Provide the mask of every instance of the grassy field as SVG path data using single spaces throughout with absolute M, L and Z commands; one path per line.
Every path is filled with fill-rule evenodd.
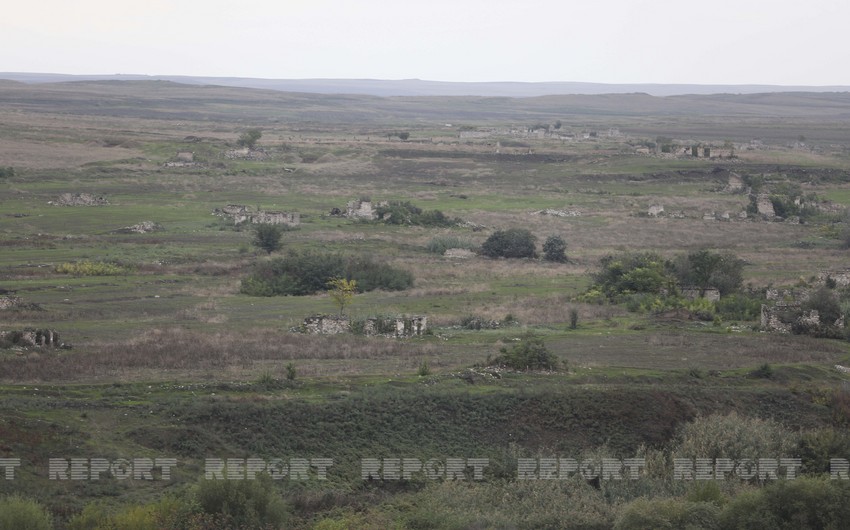
M 515 479 L 517 457 L 672 455 L 684 425 L 715 413 L 774 419 L 793 436 L 824 432 L 845 441 L 850 414 L 847 376 L 833 367 L 850 365 L 850 344 L 845 340 L 760 332 L 756 319 L 692 320 L 580 301 L 605 255 L 651 250 L 668 259 L 701 249 L 733 253 L 744 261 L 744 284 L 751 295 L 764 297 L 764 288 L 812 285 L 818 272 L 846 269 L 849 255 L 840 238 L 850 200 L 850 165 L 843 95 L 815 104 L 804 95 L 724 102 L 724 98 L 574 97 L 513 100 L 320 96 L 132 82 L 0 86 L 0 167 L 13 169 L 0 178 L 0 293 L 21 298 L 23 306 L 0 310 L 0 329 L 53 328 L 72 349 L 0 349 L 0 458 L 22 458 L 17 480 L 0 481 L 0 493 L 20 493 L 48 506 L 57 528 L 106 528 L 108 518 L 173 497 L 187 499 L 203 488 L 203 459 L 213 457 L 333 457 L 337 463 L 328 482 L 292 481 L 273 488 L 287 504 L 288 526 L 302 528 L 453 528 L 612 527 L 639 496 L 682 500 L 691 486 L 671 482 L 595 488 L 582 481 L 535 486 Z M 310 336 L 295 331 L 307 316 L 338 311 L 329 295 L 255 297 L 240 293 L 241 283 L 258 263 L 297 251 L 331 251 L 372 258 L 413 273 L 412 289 L 358 293 L 347 311 L 353 319 L 387 315 L 427 315 L 430 329 L 423 337 Z M 364 482 L 359 478 L 358 459 L 392 457 L 487 457 L 492 462 L 488 481 L 459 490 L 450 482 Z M 427 252 L 433 237 L 457 236 L 479 247 L 495 230 L 528 228 L 540 246 L 550 234 L 567 241 L 567 263 L 530 259 L 452 258 Z M 46 479 L 49 458 L 159 458 L 180 457 L 173 481 L 130 484 L 114 480 L 68 482 Z M 762 181 L 767 191 L 797 186 L 817 208 L 800 224 L 737 216 L 749 206 L 748 194 L 723 192 L 731 173 Z M 360 221 L 329 214 L 361 196 L 376 201 L 405 201 L 467 222 L 447 229 Z M 283 234 L 282 249 L 269 256 L 251 244 L 251 233 L 211 214 L 228 203 L 301 214 L 301 225 Z M 532 333 L 566 368 L 556 372 L 514 372 L 488 367 L 490 360 Z M 662 136 L 681 145 L 734 146 L 735 158 L 699 158 L 638 152 Z M 590 511 L 571 521 L 569 503 L 526 517 L 498 508 L 500 497 L 524 507 L 534 495 L 554 506 L 570 496 Z M 262 128 L 257 160 L 232 157 L 239 134 L 250 127 Z M 116 266 L 110 275 L 67 274 L 59 266 L 100 261 Z M 55 206 L 62 193 L 104 196 L 108 205 Z M 562 120 L 561 138 L 528 136 L 528 127 Z M 159 223 L 161 230 L 140 234 L 119 231 L 143 221 Z M 459 125 L 498 132 L 467 139 L 459 135 Z M 195 166 L 168 166 L 184 151 L 194 152 Z M 752 485 L 722 485 L 727 503 Z M 87 505 L 106 526 L 80 522 Z M 499 322 L 491 330 L 465 326 L 472 319 Z M 835 457 L 847 458 L 848 443 L 834 443 Z M 667 216 L 647 216 L 651 205 L 663 205 Z M 546 215 L 546 209 L 573 213 L 568 216 Z

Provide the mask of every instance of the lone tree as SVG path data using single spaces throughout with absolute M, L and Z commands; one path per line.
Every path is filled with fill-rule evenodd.
M 561 237 L 557 235 L 551 235 L 546 240 L 543 245 L 544 260 L 561 263 L 567 262 L 567 257 L 565 253 L 566 247 L 567 245 Z
M 356 293 L 357 285 L 356 280 L 350 280 L 343 278 L 334 278 L 327 282 L 329 287 L 328 294 L 340 310 L 340 315 L 344 314 L 344 308 L 352 302 L 354 294 Z
M 257 142 L 262 136 L 262 131 L 257 128 L 253 128 L 247 130 L 240 135 L 237 141 L 237 144 L 242 147 L 246 147 L 250 149 L 254 148 Z
M 254 233 L 252 243 L 256 246 L 264 250 L 269 254 L 281 248 L 281 242 L 282 230 L 278 225 L 264 224 L 257 224 L 254 229 Z
M 532 258 L 536 257 L 535 243 L 536 239 L 534 235 L 527 229 L 514 228 L 503 231 L 494 232 L 481 246 L 481 253 L 486 256 L 493 258 L 501 257 L 510 258 Z

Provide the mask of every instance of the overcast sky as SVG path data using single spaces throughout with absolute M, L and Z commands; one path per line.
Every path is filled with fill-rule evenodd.
M 6 3 L 0 23 L 0 71 L 99 74 L 188 75 L 295 79 L 322 78 L 421 79 L 440 81 L 574 81 L 610 83 L 646 83 L 850 85 L 850 43 L 847 38 L 850 21 L 850 0 L 711 0 L 704 2 L 673 0 L 259 0 L 250 3 L 231 0 L 14 0 Z

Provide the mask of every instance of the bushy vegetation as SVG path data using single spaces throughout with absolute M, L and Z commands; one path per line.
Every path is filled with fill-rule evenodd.
M 432 238 L 427 245 L 426 248 L 429 252 L 442 255 L 449 249 L 457 249 L 476 250 L 476 245 L 471 241 L 452 235 L 440 235 Z
M 547 238 L 543 245 L 543 260 L 561 263 L 567 262 L 566 250 L 567 246 L 565 241 L 559 235 L 552 235 Z
M 0 167 L 0 178 L 10 178 L 15 176 L 15 171 L 13 167 Z
M 675 280 L 669 273 L 672 266 L 658 254 L 650 252 L 628 253 L 617 256 L 609 255 L 602 258 L 600 271 L 594 275 L 594 284 L 591 289 L 599 292 L 611 301 L 621 300 L 624 295 L 630 295 L 636 293 L 659 293 L 663 287 L 671 290 L 675 290 Z
M 728 320 L 752 320 L 759 317 L 762 300 L 762 294 L 753 292 L 741 293 L 744 262 L 731 253 L 717 253 L 706 250 L 680 255 L 669 261 L 654 252 L 629 253 L 605 256 L 601 261 L 600 271 L 593 276 L 593 285 L 575 300 L 587 303 L 624 303 L 628 311 L 656 313 L 682 307 L 701 320 L 711 320 L 716 317 Z M 696 288 L 702 292 L 709 288 L 716 288 L 723 295 L 719 302 L 714 302 L 701 297 L 690 299 L 680 295 L 680 287 Z
M 258 263 L 253 273 L 242 281 L 241 293 L 255 296 L 296 295 L 307 295 L 326 290 L 329 281 L 340 278 L 355 281 L 359 293 L 379 289 L 394 291 L 407 289 L 413 286 L 413 276 L 410 272 L 381 263 L 376 262 L 367 257 L 347 256 L 336 253 L 304 252 L 293 252 L 284 258 L 278 258 Z
M 739 459 L 767 457 L 763 455 L 791 455 L 799 442 L 799 436 L 773 420 L 741 416 L 733 411 L 727 414 L 716 414 L 697 418 L 686 424 L 680 429 L 674 450 L 675 456 L 686 458 L 722 458 Z
M 270 254 L 275 251 L 281 249 L 281 239 L 283 232 L 282 228 L 278 225 L 266 224 L 256 224 L 253 230 L 252 244 Z
M 482 255 L 493 258 L 535 258 L 537 255 L 535 247 L 536 238 L 528 229 L 513 228 L 511 229 L 497 231 L 490 235 L 486 241 L 482 244 L 480 251 Z
M 257 128 L 252 128 L 242 132 L 237 140 L 237 144 L 241 147 L 246 147 L 250 149 L 254 149 L 257 143 L 262 136 L 262 130 Z
M 547 349 L 542 338 L 529 334 L 520 339 L 520 341 L 509 348 L 505 347 L 500 349 L 500 355 L 491 361 L 491 365 L 503 366 L 517 370 L 558 370 L 561 364 L 558 358 Z
M 69 274 L 75 276 L 109 276 L 125 274 L 129 270 L 125 267 L 114 263 L 104 262 L 83 261 L 79 262 L 67 262 L 60 264 L 55 267 L 55 272 L 63 274 Z
M 36 501 L 16 495 L 12 495 L 0 498 L 0 530 L 50 530 L 52 527 L 52 521 L 50 516 L 41 504 Z
M 447 216 L 440 210 L 423 210 L 408 201 L 391 201 L 386 205 L 377 207 L 376 209 L 378 220 L 388 224 L 399 225 L 414 225 L 432 227 L 450 227 L 456 225 L 463 221 L 457 218 L 452 219 Z
M 740 289 L 743 282 L 743 270 L 744 262 L 731 253 L 716 253 L 705 249 L 695 252 L 678 256 L 672 264 L 673 273 L 681 286 L 695 286 L 703 289 L 711 287 L 717 288 L 721 295 L 727 295 Z

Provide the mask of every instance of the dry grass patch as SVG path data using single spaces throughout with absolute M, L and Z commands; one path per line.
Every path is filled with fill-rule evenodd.
M 235 331 L 206 332 L 181 328 L 166 328 L 147 331 L 123 341 L 97 341 L 84 350 L 57 353 L 45 351 L 36 351 L 14 356 L 10 355 L 0 356 L 0 379 L 12 382 L 51 381 L 88 381 L 112 377 L 133 378 L 133 374 L 159 374 L 154 378 L 166 380 L 173 377 L 172 371 L 197 374 L 213 371 L 218 372 L 234 369 L 241 371 L 267 362 L 312 361 L 326 361 L 405 360 L 431 356 L 437 353 L 436 347 L 428 343 L 415 343 L 390 339 L 358 337 L 349 335 L 333 336 L 318 336 L 282 333 L 266 329 Z

